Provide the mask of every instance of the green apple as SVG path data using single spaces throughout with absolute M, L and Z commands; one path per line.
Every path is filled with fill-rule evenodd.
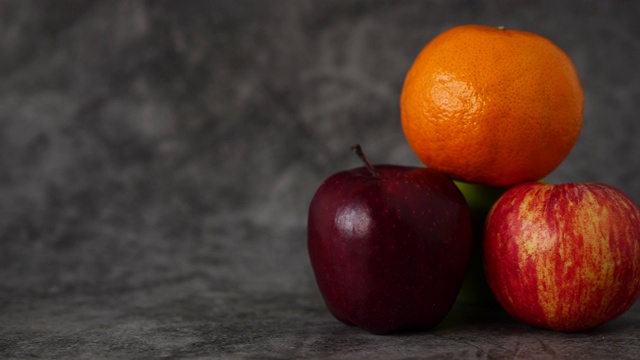
M 506 187 L 492 187 L 455 181 L 456 184 L 464 196 L 470 208 L 472 216 L 473 234 L 473 242 L 472 255 L 469 269 L 457 299 L 458 303 L 481 305 L 496 305 L 498 304 L 486 280 L 482 255 L 483 251 L 484 226 L 486 218 L 492 206 L 498 199 L 508 188 Z

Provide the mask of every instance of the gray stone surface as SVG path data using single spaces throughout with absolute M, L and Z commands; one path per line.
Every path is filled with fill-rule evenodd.
M 369 335 L 335 322 L 325 310 L 312 278 L 306 253 L 305 219 L 308 203 L 319 183 L 332 172 L 359 165 L 348 148 L 358 141 L 376 163 L 419 164 L 404 141 L 399 124 L 398 99 L 404 76 L 417 52 L 436 34 L 456 24 L 477 23 L 529 30 L 545 35 L 562 47 L 574 60 L 586 93 L 585 121 L 581 136 L 569 157 L 548 179 L 553 182 L 600 181 L 616 186 L 640 203 L 640 124 L 637 120 L 640 107 L 640 7 L 638 2 L 564 1 L 547 2 L 459 1 L 54 1 L 4 1 L 0 1 L 0 322 L 0 358 L 155 358 L 159 357 L 302 358 L 637 358 L 640 353 L 640 310 L 637 306 L 613 323 L 589 333 L 565 334 L 538 330 L 516 323 L 498 309 L 457 307 L 447 322 L 434 331 L 385 337 Z

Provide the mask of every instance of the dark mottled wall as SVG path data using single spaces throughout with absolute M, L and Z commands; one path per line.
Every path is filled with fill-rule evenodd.
M 441 31 L 458 24 L 477 23 L 533 31 L 549 37 L 573 57 L 586 93 L 584 128 L 576 146 L 565 162 L 548 179 L 552 181 L 602 181 L 619 187 L 640 203 L 640 5 L 631 1 L 443 1 L 220 1 L 4 1 L 0 1 L 0 290 L 4 296 L 66 292 L 99 293 L 193 278 L 216 290 L 263 291 L 310 291 L 314 289 L 307 262 L 305 224 L 308 201 L 323 178 L 336 171 L 360 165 L 348 148 L 358 141 L 376 163 L 418 164 L 404 140 L 399 123 L 398 99 L 405 73 L 422 46 Z

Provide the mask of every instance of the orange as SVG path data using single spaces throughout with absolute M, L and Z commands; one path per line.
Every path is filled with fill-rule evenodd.
M 452 28 L 435 37 L 418 55 L 406 76 L 400 100 L 402 127 L 409 145 L 425 165 L 446 173 L 458 180 L 492 186 L 510 186 L 521 182 L 539 180 L 555 169 L 568 155 L 576 141 L 582 126 L 584 95 L 574 64 L 564 51 L 546 38 L 529 32 L 474 25 L 466 25 Z

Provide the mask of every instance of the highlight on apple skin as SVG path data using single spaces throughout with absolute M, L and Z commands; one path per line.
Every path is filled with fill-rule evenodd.
M 331 176 L 320 185 L 311 202 L 308 217 L 308 252 L 318 287 L 327 307 L 334 317 L 345 324 L 354 325 L 375 334 L 385 334 L 408 330 L 421 330 L 431 328 L 439 324 L 452 308 L 468 267 L 472 243 L 470 211 L 461 193 L 450 178 L 434 170 L 424 168 L 388 165 L 371 166 L 367 160 L 367 166 L 337 173 Z
M 484 257 L 488 281 L 498 301 L 511 316 L 532 326 L 567 332 L 585 331 L 604 324 L 618 317 L 630 308 L 640 295 L 640 212 L 632 200 L 620 190 L 602 183 L 560 184 L 524 183 L 511 188 L 496 202 L 488 216 L 485 231 Z

